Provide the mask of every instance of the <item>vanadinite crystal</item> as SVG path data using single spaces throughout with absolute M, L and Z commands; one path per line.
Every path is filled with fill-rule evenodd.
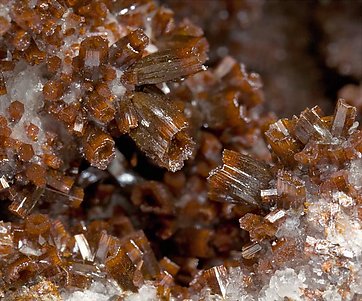
M 3 0 L 0 7 L 0 300 L 63 300 L 67 301 L 176 300 L 298 300 L 353 301 L 362 300 L 362 134 L 358 122 L 362 106 L 360 85 L 361 61 L 362 22 L 346 3 L 308 4 L 309 9 L 315 11 L 311 22 L 306 16 L 306 5 L 298 1 L 273 1 L 230 0 L 186 1 L 160 0 Z M 315 100 L 295 104 L 295 108 L 306 107 L 299 115 L 278 120 L 270 108 L 281 111 L 286 99 L 274 102 L 272 85 L 290 98 L 284 112 L 288 116 L 306 83 L 315 81 L 323 71 L 328 85 L 333 86 L 333 97 L 340 95 L 332 115 L 321 110 L 332 90 L 322 86 L 319 93 L 311 82 L 307 95 L 321 96 L 315 107 L 308 106 Z M 260 71 L 266 71 L 267 92 L 265 97 L 261 77 L 227 54 L 236 52 L 251 62 L 256 55 Z M 263 8 L 267 11 L 261 24 L 270 26 L 266 33 L 246 27 L 260 18 Z M 297 20 L 303 20 L 320 44 L 307 47 L 304 42 L 307 30 Z M 311 64 L 313 68 L 304 74 L 294 74 Z M 295 21 L 289 12 L 297 10 L 302 6 Z M 275 57 L 287 59 L 278 65 L 273 61 Z M 292 34 L 296 45 L 283 36 Z M 300 52 L 301 48 L 309 48 L 308 56 Z M 257 40 L 250 39 L 250 31 L 255 32 Z M 325 63 L 316 73 L 314 65 Z M 206 32 L 192 21 L 196 18 Z

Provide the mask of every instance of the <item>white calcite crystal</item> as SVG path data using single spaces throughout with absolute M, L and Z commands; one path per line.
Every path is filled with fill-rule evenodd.
M 93 282 L 89 288 L 83 291 L 65 292 L 61 295 L 64 301 L 107 301 L 112 299 L 112 298 L 121 294 L 121 290 L 115 282 L 102 282 Z
M 156 301 L 160 300 L 157 294 L 157 288 L 151 284 L 146 283 L 141 287 L 139 288 L 138 292 L 133 293 L 128 291 L 122 291 L 118 285 L 112 281 L 105 282 L 97 281 L 91 284 L 89 288 L 82 291 L 75 291 L 73 292 L 69 291 L 63 292 L 62 297 L 64 301 L 109 301 L 119 297 L 126 301 Z
M 157 288 L 154 286 L 145 284 L 139 289 L 138 293 L 133 293 L 127 296 L 124 300 L 127 301 L 155 301 L 160 299 L 157 296 Z
M 350 183 L 354 185 L 357 188 L 362 188 L 362 158 L 358 158 L 360 159 L 353 160 L 350 165 L 349 172 L 349 179 Z
M 28 66 L 23 62 L 19 62 L 12 74 L 4 72 L 4 75 L 8 94 L 0 97 L 0 112 L 7 112 L 7 107 L 14 101 L 20 101 L 24 106 L 24 112 L 21 118 L 11 129 L 11 138 L 18 140 L 18 141 L 32 145 L 35 154 L 40 155 L 43 153 L 42 146 L 45 141 L 45 133 L 43 130 L 43 120 L 40 118 L 38 113 L 43 105 L 43 99 L 42 92 L 43 86 L 46 80 L 43 76 L 42 70 L 45 65 Z M 26 135 L 26 128 L 31 123 L 39 128 L 39 132 L 37 141 L 33 141 Z
M 305 282 L 306 278 L 304 272 L 302 271 L 297 274 L 294 269 L 287 268 L 285 269 L 276 271 L 274 275 L 271 278 L 269 284 L 262 290 L 265 290 L 261 295 L 259 299 L 261 301 L 273 301 L 284 300 L 284 298 L 289 298 L 296 301 L 302 300 L 303 290 L 306 286 L 304 282 Z

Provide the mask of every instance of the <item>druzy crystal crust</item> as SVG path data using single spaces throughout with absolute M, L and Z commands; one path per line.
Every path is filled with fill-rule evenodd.
M 247 24 L 259 18 L 263 1 L 210 1 L 210 12 L 215 13 L 215 23 L 204 31 L 189 19 L 178 19 L 183 13 L 173 1 L 131 0 L 58 1 L 54 0 L 14 0 L 0 2 L 0 300 L 62 300 L 67 301 L 90 300 L 263 300 L 361 300 L 362 293 L 362 133 L 359 127 L 361 104 L 358 85 L 354 84 L 338 87 L 339 97 L 333 114 L 325 114 L 319 105 L 307 107 L 298 115 L 280 120 L 268 109 L 277 107 L 265 96 L 261 77 L 215 46 L 215 40 L 208 34 L 227 28 L 226 41 L 230 49 L 242 49 L 248 38 L 235 31 L 236 22 L 246 30 Z M 359 73 L 358 64 L 348 68 L 344 61 L 347 53 L 336 54 L 327 47 L 327 65 L 351 76 Z M 318 3 L 315 23 L 328 32 L 323 38 L 323 48 L 344 33 L 328 26 Z M 191 19 L 201 6 L 196 0 L 188 9 Z M 279 37 L 282 25 L 272 25 L 272 36 Z M 209 24 L 206 13 L 200 15 L 199 23 Z M 268 15 L 272 20 L 281 12 L 273 11 Z M 275 84 L 283 76 L 276 71 Z M 355 24 L 351 23 L 348 32 L 355 32 Z M 270 50 L 278 52 L 283 46 L 275 46 Z M 281 23 L 296 25 L 288 18 Z M 329 13 L 338 15 L 332 6 Z

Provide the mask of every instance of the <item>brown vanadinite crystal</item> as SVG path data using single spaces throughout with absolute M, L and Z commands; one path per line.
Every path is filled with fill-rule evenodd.
M 149 37 L 140 29 L 131 32 L 126 36 L 122 38 L 114 44 L 112 46 L 110 49 L 110 60 L 112 64 L 123 69 L 127 68 L 142 58 L 145 49 L 149 42 Z
M 62 82 L 58 81 L 49 81 L 44 85 L 43 90 L 43 95 L 45 100 L 56 101 L 54 100 L 59 100 L 62 95 L 63 95 L 63 91 Z
M 3 95 L 7 93 L 7 92 L 3 76 L 1 73 L 0 78 L 0 95 Z
M 117 252 L 111 257 L 107 259 L 106 263 L 106 267 L 108 272 L 118 283 L 123 289 L 127 290 L 136 291 L 135 280 L 135 276 L 136 268 L 133 264 L 131 260 L 127 255 L 125 250 L 119 248 L 118 252 Z
M 24 105 L 22 102 L 18 101 L 15 101 L 10 104 L 8 109 L 11 120 L 11 121 L 16 122 L 18 122 L 21 118 L 24 112 Z
M 214 170 L 210 175 L 209 180 L 210 188 L 209 193 L 209 197 L 214 200 L 220 201 L 233 202 L 231 203 L 244 202 L 253 206 L 259 206 L 260 202 L 260 190 L 267 188 L 272 177 L 269 169 L 265 164 L 245 155 L 239 154 L 235 152 L 227 150 L 224 150 L 223 155 L 223 166 L 219 169 Z
M 90 114 L 93 117 L 98 121 L 102 123 L 108 123 L 112 120 L 114 119 L 115 114 L 115 110 L 113 104 L 113 98 L 110 94 L 110 92 L 107 86 L 102 90 L 107 90 L 103 93 L 107 95 L 102 95 L 98 92 L 94 91 L 87 97 L 86 102 L 86 106 Z M 106 94 L 108 94 L 109 91 L 109 95 Z
M 197 72 L 202 70 L 202 65 L 205 61 L 207 57 L 204 53 L 207 46 L 205 39 L 190 37 L 190 42 L 185 40 L 186 48 L 179 48 L 163 50 L 149 55 L 145 57 L 135 64 L 130 70 L 125 73 L 124 78 L 128 83 L 139 85 L 150 84 L 156 84 L 180 78 Z M 163 70 L 167 70 L 169 72 L 163 72 Z M 177 39 L 175 42 L 177 46 Z M 170 44 L 172 45 L 173 40 Z
M 106 169 L 108 164 L 111 162 L 114 156 L 114 142 L 112 138 L 106 133 L 99 129 L 95 128 L 90 128 L 86 134 L 83 139 L 85 157 L 88 159 L 91 164 L 101 169 Z
M 40 235 L 45 234 L 45 232 L 49 231 L 51 225 L 49 219 L 46 215 L 40 214 L 33 214 L 28 216 L 25 220 L 25 230 L 30 234 L 36 235 Z
M 18 154 L 20 159 L 20 160 L 25 161 L 30 161 L 33 157 L 35 154 L 32 145 L 23 143 L 19 148 Z
M 186 119 L 178 109 L 172 108 L 168 100 L 158 93 L 150 91 L 150 93 L 136 92 L 130 96 L 130 101 L 134 107 L 135 112 L 140 119 L 138 126 L 130 130 L 130 135 L 139 147 L 143 150 L 160 165 L 165 167 L 172 171 L 180 169 L 183 165 L 183 161 L 189 158 L 193 152 L 194 143 L 187 133 L 187 128 L 188 124 Z
M 45 169 L 41 166 L 37 164 L 30 164 L 26 169 L 26 175 L 30 181 L 34 183 L 37 186 L 45 186 L 46 183 L 45 178 Z
M 361 295 L 362 215 L 362 133 L 357 126 L 362 105 L 358 95 L 359 67 L 353 48 L 359 49 L 357 16 L 344 4 L 253 1 L 243 0 L 197 1 L 142 0 L 46 1 L 13 0 L 0 2 L 0 300 L 65 300 L 232 300 L 264 301 L 279 300 L 359 300 Z M 334 115 L 324 115 L 330 109 L 325 100 L 338 95 Z M 274 113 L 296 114 L 316 100 L 316 105 L 290 118 L 278 119 Z M 323 14 L 323 6 L 336 20 L 337 26 Z M 246 60 L 242 64 L 230 55 Z M 264 72 L 261 76 L 250 69 Z
M 277 229 L 276 228 L 273 224 L 266 220 L 261 216 L 256 215 L 248 213 L 240 219 L 240 227 L 245 230 L 249 232 L 251 241 L 259 241 L 264 239 L 268 237 L 273 237 L 275 234 Z
M 90 37 L 83 40 L 80 45 L 79 52 L 79 56 L 78 58 L 79 62 L 79 66 L 83 73 L 86 78 L 91 78 L 99 74 L 99 68 L 107 62 L 108 58 L 108 45 L 107 40 L 99 36 L 93 36 L 95 37 Z
M 150 181 L 141 183 L 134 188 L 132 192 L 131 198 L 132 202 L 144 212 L 152 212 L 156 214 L 172 214 L 174 210 L 172 202 L 172 197 L 166 187 L 161 184 L 154 181 Z

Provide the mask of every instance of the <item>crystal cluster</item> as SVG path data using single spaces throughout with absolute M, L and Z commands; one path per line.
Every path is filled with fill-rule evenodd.
M 1 83 L 2 87 L 0 123 L 1 127 L 2 169 L 4 185 L 9 186 L 10 210 L 23 218 L 30 212 L 45 189 L 51 187 L 55 193 L 70 194 L 74 207 L 79 206 L 83 195 L 82 188 L 74 183 L 79 167 L 79 150 L 90 164 L 100 169 L 106 169 L 115 156 L 115 138 L 123 134 L 129 134 L 139 147 L 159 165 L 173 171 L 179 170 L 194 151 L 194 143 L 188 131 L 188 121 L 182 108 L 174 108 L 161 88 L 165 82 L 179 79 L 203 69 L 208 45 L 201 31 L 186 23 L 176 25 L 169 10 L 148 1 L 131 4 L 122 1 L 114 3 L 92 1 L 88 3 L 76 2 L 39 1 L 33 2 L 16 1 L 7 3 L 2 9 L 3 15 L 1 63 Z
M 204 29 L 206 37 L 210 43 L 210 58 L 213 63 L 229 54 L 246 64 L 250 69 L 258 71 L 263 77 L 265 95 L 268 100 L 267 107 L 282 117 L 297 114 L 308 106 L 313 107 L 317 102 L 325 110 L 333 110 L 333 105 L 327 99 L 335 99 L 335 91 L 347 83 L 358 84 L 362 79 L 362 35 L 361 18 L 362 2 L 357 0 L 300 1 L 296 0 L 209 0 L 206 11 L 204 1 L 184 0 L 180 1 L 170 0 L 161 0 L 177 12 L 176 18 L 187 17 Z
M 362 252 L 361 201 L 362 175 L 361 170 L 355 170 L 361 167 L 361 154 L 362 138 L 356 119 L 356 109 L 339 99 L 333 116 L 325 116 L 318 106 L 301 112 L 300 116 L 292 119 L 283 119 L 271 124 L 265 135 L 272 153 L 273 162 L 267 169 L 263 162 L 251 161 L 249 157 L 229 150 L 224 150 L 222 167 L 214 170 L 209 177 L 210 188 L 209 193 L 210 198 L 219 201 L 230 201 L 248 206 L 253 205 L 239 220 L 241 228 L 248 231 L 250 242 L 243 246 L 242 253 L 245 263 L 241 272 L 251 278 L 252 282 L 243 281 L 238 283 L 239 289 L 246 290 L 245 300 L 282 300 L 286 298 L 293 300 L 359 300 L 362 295 L 361 260 Z M 260 289 L 255 290 L 255 282 Z M 230 282 L 226 282 L 224 290 Z
M 340 98 L 333 115 L 327 117 L 318 106 L 306 109 L 297 117 L 279 120 L 265 107 L 262 78 L 228 55 L 207 69 L 209 46 L 202 29 L 186 18 L 178 21 L 173 11 L 151 0 L 65 0 L 13 0 L 0 3 L 0 300 L 11 300 L 272 300 L 359 300 L 362 295 L 362 227 L 362 133 L 358 128 L 358 110 Z M 230 1 L 237 9 L 257 18 L 260 1 L 244 6 L 247 1 Z M 360 109 L 358 92 L 347 87 L 339 93 Z M 211 12 L 227 2 L 211 2 Z

